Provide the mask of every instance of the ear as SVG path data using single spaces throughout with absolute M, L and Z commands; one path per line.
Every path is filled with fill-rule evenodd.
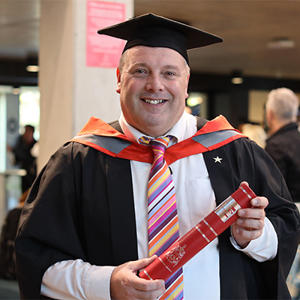
M 120 94 L 120 90 L 122 89 L 120 89 L 121 81 L 121 74 L 119 69 L 118 67 L 116 71 L 117 79 L 117 87 L 116 92 Z
M 270 109 L 268 112 L 270 119 L 274 119 L 274 112 Z
M 272 110 L 271 109 L 267 109 L 269 110 L 266 110 L 266 120 L 269 127 L 273 126 L 272 125 L 273 120 L 274 118 L 274 114 Z
M 190 73 L 187 75 L 187 84 L 186 89 L 185 98 L 186 100 L 189 96 L 188 92 L 187 91 L 189 83 Z

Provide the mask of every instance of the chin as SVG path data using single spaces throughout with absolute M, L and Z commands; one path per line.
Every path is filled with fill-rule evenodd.
M 153 126 L 153 127 L 148 128 L 148 131 L 147 129 L 149 135 L 155 137 L 162 136 L 168 132 L 171 128 L 172 127 L 166 127 L 168 126 L 162 127 L 156 128 L 158 127 Z

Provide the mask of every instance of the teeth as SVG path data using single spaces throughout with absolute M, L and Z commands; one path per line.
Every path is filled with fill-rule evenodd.
M 158 104 L 163 102 L 164 100 L 159 99 L 161 100 L 156 100 L 144 99 L 145 102 L 151 104 Z

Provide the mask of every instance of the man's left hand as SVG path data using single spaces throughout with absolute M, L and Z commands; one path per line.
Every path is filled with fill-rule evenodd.
M 264 225 L 265 213 L 265 209 L 269 203 L 267 197 L 257 197 L 251 200 L 251 208 L 241 209 L 238 212 L 238 218 L 236 222 L 232 226 L 232 234 L 235 240 L 240 247 L 244 248 L 248 245 L 250 241 L 256 239 L 261 236 L 263 231 Z

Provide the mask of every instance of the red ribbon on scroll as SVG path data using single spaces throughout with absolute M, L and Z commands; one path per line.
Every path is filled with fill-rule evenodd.
M 170 246 L 167 250 L 158 257 L 149 265 L 139 273 L 139 277 L 146 279 L 161 279 L 166 280 L 177 270 L 181 267 L 202 249 L 212 241 L 233 223 L 237 218 L 237 211 L 241 208 L 245 208 L 250 207 L 250 200 L 256 197 L 255 193 L 251 189 L 244 181 L 235 192 L 225 200 L 212 212 L 202 220 L 194 227 Z

